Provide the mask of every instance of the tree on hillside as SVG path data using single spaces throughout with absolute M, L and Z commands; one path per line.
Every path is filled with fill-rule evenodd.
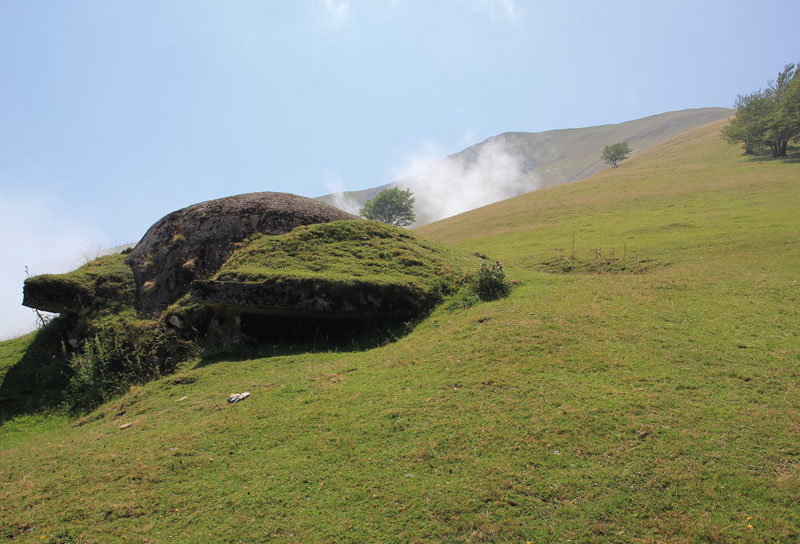
M 410 190 L 406 190 L 402 191 L 397 188 L 387 189 L 382 191 L 372 199 L 366 202 L 360 211 L 360 215 L 365 218 L 399 226 L 405 226 L 414 222 L 416 218 L 413 209 L 415 199 Z
M 746 154 L 752 153 L 760 149 L 768 148 L 774 157 L 786 156 L 789 140 L 800 140 L 800 72 L 798 65 L 788 63 L 779 74 L 775 81 L 769 83 L 766 89 L 738 96 L 734 104 L 737 113 L 728 126 L 723 129 L 723 137 L 730 143 L 740 143 L 744 145 Z
M 631 151 L 631 150 L 627 142 L 620 142 L 605 147 L 602 153 L 601 158 L 607 163 L 616 168 L 618 162 L 627 159 Z
M 772 108 L 771 98 L 760 90 L 749 94 L 737 96 L 734 106 L 736 110 L 736 117 L 723 130 L 723 137 L 730 143 L 742 143 L 745 148 L 745 154 L 751 154 L 767 144 L 765 140 L 766 127 Z

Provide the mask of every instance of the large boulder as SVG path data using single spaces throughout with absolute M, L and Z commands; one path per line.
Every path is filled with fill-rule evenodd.
M 229 257 L 242 241 L 257 233 L 276 235 L 287 233 L 297 226 L 358 218 L 334 207 L 312 199 L 286 193 L 262 192 L 245 194 L 198 203 L 171 213 L 154 224 L 130 253 L 125 262 L 132 268 L 139 295 L 139 302 L 143 310 L 149 312 L 161 311 L 187 293 L 191 282 L 211 277 Z

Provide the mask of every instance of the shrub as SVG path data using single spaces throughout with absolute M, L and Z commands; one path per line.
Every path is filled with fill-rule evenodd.
M 72 374 L 66 389 L 65 394 L 68 403 L 73 410 L 90 409 L 100 404 L 111 397 L 125 390 L 131 382 L 135 381 L 134 376 L 142 373 L 145 359 L 140 351 L 132 349 L 117 336 L 97 334 L 85 342 L 82 352 L 73 354 L 68 363 Z
M 129 314 L 98 316 L 93 323 L 87 325 L 85 340 L 81 348 L 68 355 L 69 379 L 64 394 L 67 405 L 75 412 L 93 408 L 128 389 L 130 385 L 143 383 L 174 371 L 177 362 L 189 353 L 186 343 L 179 340 L 173 331 L 167 330 L 153 321 L 138 319 Z
M 502 265 L 498 260 L 495 263 L 487 266 L 484 262 L 474 277 L 474 291 L 480 299 L 485 301 L 494 300 L 507 296 L 510 293 L 511 287 L 505 276 Z
M 447 310 L 456 310 L 469 308 L 480 301 L 492 301 L 509 295 L 512 286 L 506 278 L 501 262 L 497 261 L 489 266 L 485 262 L 468 281 L 463 284 L 447 305 Z

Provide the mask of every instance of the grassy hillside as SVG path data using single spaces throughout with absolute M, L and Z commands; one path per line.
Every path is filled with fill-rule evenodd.
M 458 310 L 441 306 L 410 334 L 389 345 L 366 351 L 210 357 L 187 364 L 178 374 L 138 388 L 76 421 L 57 413 L 25 415 L 4 423 L 0 435 L 0 531 L 11 542 L 797 542 L 800 537 L 800 280 L 800 163 L 746 158 L 720 140 L 718 123 L 681 136 L 585 181 L 529 194 L 419 229 L 424 237 L 503 260 L 508 276 L 521 282 L 506 299 Z M 0 344 L 0 370 L 22 356 L 27 338 Z M 227 406 L 227 394 L 250 390 L 246 401 Z
M 503 151 L 515 160 L 520 170 L 517 182 L 519 189 L 508 197 L 524 193 L 534 188 L 543 188 L 583 179 L 609 167 L 600 158 L 604 146 L 617 142 L 627 141 L 633 150 L 633 156 L 651 147 L 662 143 L 678 135 L 708 123 L 729 117 L 733 111 L 725 108 L 698 108 L 664 113 L 621 123 L 589 127 L 548 131 L 536 133 L 522 132 L 510 132 L 499 134 L 447 157 L 442 162 L 445 169 L 466 173 L 488 145 Z M 409 185 L 410 180 L 401 180 L 360 191 L 345 192 L 338 196 L 332 194 L 319 197 L 323 202 L 339 206 L 343 197 L 360 206 L 386 188 Z M 425 217 L 425 206 L 420 207 L 418 202 L 418 224 L 425 224 L 442 217 Z M 459 179 L 452 179 L 453 191 L 459 191 Z M 417 199 L 425 199 L 426 195 L 420 192 Z M 482 172 L 489 177 L 492 172 Z M 487 177 L 485 183 L 494 181 Z

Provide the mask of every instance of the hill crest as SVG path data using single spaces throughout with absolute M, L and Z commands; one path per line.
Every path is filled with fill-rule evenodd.
M 417 225 L 423 225 L 495 202 L 543 188 L 584 179 L 608 167 L 600 158 L 603 146 L 626 140 L 633 149 L 634 156 L 643 150 L 700 126 L 729 117 L 733 111 L 726 108 L 698 108 L 663 113 L 621 123 L 578 128 L 558 129 L 535 133 L 523 132 L 503 132 L 446 157 L 442 161 L 403 179 L 369 189 L 329 194 L 317 198 L 354 214 L 368 200 L 384 189 L 395 187 L 412 190 L 416 197 Z

